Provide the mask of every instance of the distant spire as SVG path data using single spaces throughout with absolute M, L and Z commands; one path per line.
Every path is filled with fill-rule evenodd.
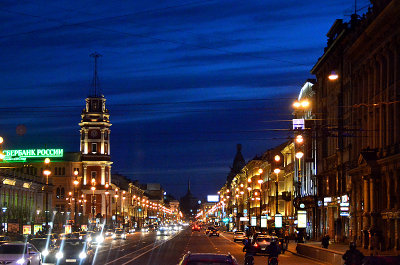
M 190 176 L 188 179 L 188 193 L 190 193 Z
M 98 58 L 102 56 L 102 55 L 96 52 L 93 53 L 89 56 L 94 58 L 94 74 L 92 83 L 93 95 L 95 97 L 99 96 L 98 95 L 99 85 L 99 81 L 97 69 L 97 62 Z

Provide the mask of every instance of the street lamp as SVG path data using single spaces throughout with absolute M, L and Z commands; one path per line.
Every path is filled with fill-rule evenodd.
M 333 81 L 338 79 L 339 78 L 338 74 L 334 71 L 332 71 L 328 77 L 329 80 Z
M 94 202 L 95 204 L 94 196 L 95 194 L 94 193 L 96 189 L 96 187 L 94 186 L 92 186 L 91 189 L 93 193 L 92 194 L 92 198 L 91 202 L 92 206 L 92 222 L 94 222 L 95 218 L 95 207 Z M 93 184 L 96 182 L 92 181 L 92 185 Z
M 109 189 L 108 191 L 109 187 L 109 185 L 107 182 L 105 185 L 105 190 L 106 188 L 105 193 L 106 207 L 105 211 L 106 209 L 105 216 L 105 224 L 106 224 L 108 220 L 107 221 L 108 215 L 108 201 Z
M 76 169 L 74 172 L 74 174 L 75 178 L 73 182 L 74 188 L 74 199 L 75 197 L 74 204 L 74 220 L 75 232 L 77 229 L 77 198 L 78 196 L 77 191 L 77 187 L 79 184 L 78 178 L 77 178 L 79 173 Z
M 49 158 L 45 158 L 44 162 L 45 166 L 45 171 L 44 169 L 43 173 L 46 177 L 46 185 L 45 202 L 45 211 L 46 227 L 46 231 L 48 228 L 48 188 L 49 184 L 48 179 L 51 172 L 49 168 L 50 160 Z
M 118 188 L 116 188 L 115 191 L 116 194 L 114 195 L 116 204 L 116 209 L 115 213 L 116 225 L 118 228 L 118 196 L 119 198 L 118 193 Z

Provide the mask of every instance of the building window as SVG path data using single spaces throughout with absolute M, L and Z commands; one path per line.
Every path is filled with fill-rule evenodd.
M 61 195 L 61 191 L 60 188 L 57 188 L 56 193 L 56 198 L 59 199 L 60 199 Z
M 104 154 L 108 154 L 108 145 L 106 142 L 104 145 Z
M 94 153 L 94 155 L 97 151 L 97 143 L 92 143 L 92 153 Z
M 65 174 L 65 167 L 63 167 L 62 170 L 62 174 L 60 174 L 64 176 Z
M 63 188 L 61 188 L 61 197 L 60 195 L 61 199 L 63 199 L 65 198 L 65 189 Z
M 93 179 L 96 180 L 97 174 L 97 172 L 95 171 L 91 171 L 91 175 L 92 181 Z

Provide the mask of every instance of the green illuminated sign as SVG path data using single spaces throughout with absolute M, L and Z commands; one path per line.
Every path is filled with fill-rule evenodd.
M 9 162 L 26 161 L 27 158 L 36 158 L 57 157 L 63 157 L 63 149 L 26 149 L 22 150 L 3 150 L 3 152 L 5 156 L 3 160 Z

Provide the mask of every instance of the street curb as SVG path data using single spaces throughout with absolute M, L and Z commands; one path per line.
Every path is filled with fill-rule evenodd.
M 286 252 L 289 252 L 293 254 L 294 255 L 304 258 L 312 260 L 318 262 L 322 264 L 331 264 L 329 263 L 323 262 L 314 258 L 307 256 L 296 253 L 298 252 L 289 251 L 291 250 L 286 250 Z

